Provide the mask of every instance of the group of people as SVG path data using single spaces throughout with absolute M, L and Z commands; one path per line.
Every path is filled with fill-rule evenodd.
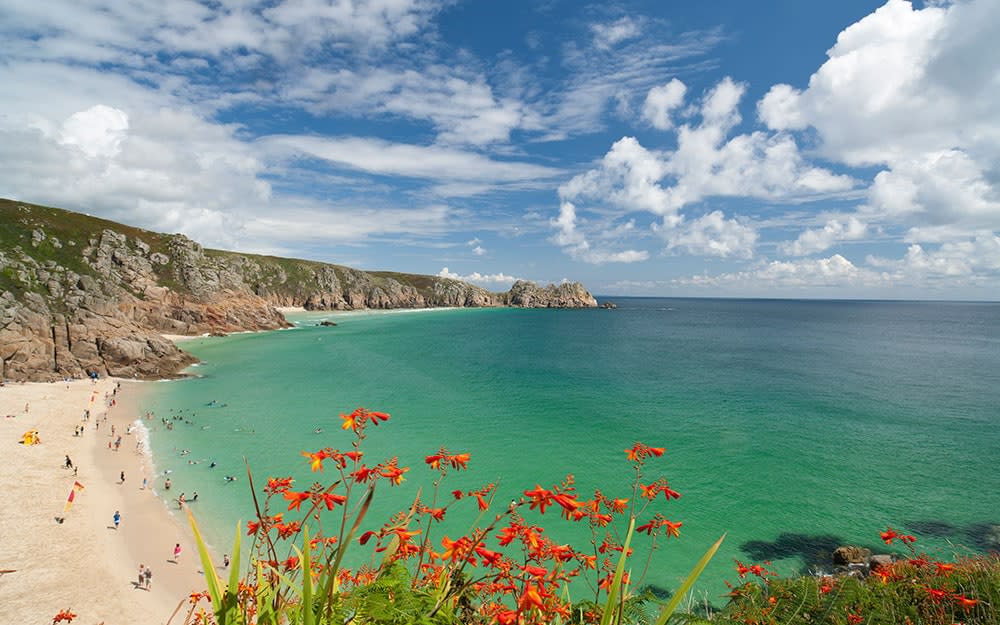
M 135 588 L 141 588 L 146 590 L 150 589 L 152 574 L 151 569 L 140 563 L 138 574 L 138 582 Z

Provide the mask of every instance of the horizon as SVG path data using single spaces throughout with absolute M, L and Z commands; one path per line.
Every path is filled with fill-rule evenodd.
M 725 3 L 674 7 L 648 0 L 583 5 L 565 0 L 496 4 L 454 0 L 299 0 L 154 3 L 55 0 L 54 4 L 0 6 L 0 30 L 8 44 L 0 55 L 0 78 L 13 88 L 0 106 L 0 196 L 72 210 L 153 231 L 184 234 L 207 248 L 327 262 L 363 269 L 450 277 L 502 292 L 519 278 L 545 284 L 569 280 L 614 297 L 995 302 L 1000 288 L 1000 5 L 986 0 L 851 0 L 839 3 Z

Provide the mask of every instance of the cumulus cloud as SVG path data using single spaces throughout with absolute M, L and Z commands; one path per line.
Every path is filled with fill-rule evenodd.
M 870 269 L 856 267 L 851 261 L 838 254 L 827 258 L 786 261 L 772 261 L 760 264 L 745 271 L 725 273 L 713 276 L 705 275 L 697 275 L 675 280 L 674 284 L 684 286 L 719 288 L 726 287 L 747 288 L 766 292 L 770 289 L 825 287 L 872 286 L 887 284 L 887 277 Z
M 643 117 L 655 128 L 662 130 L 667 130 L 673 127 L 673 121 L 670 116 L 673 111 L 682 105 L 687 88 L 680 80 L 675 78 L 666 84 L 650 89 L 646 97 L 643 108 Z
M 985 0 L 933 3 L 919 9 L 904 0 L 889 0 L 884 6 L 844 30 L 828 53 L 828 59 L 811 77 L 807 88 L 800 90 L 785 84 L 774 85 L 758 105 L 759 118 L 774 130 L 814 129 L 819 140 L 818 149 L 824 157 L 852 166 L 879 167 L 859 216 L 870 222 L 878 222 L 906 232 L 906 240 L 925 243 L 966 240 L 983 231 L 1000 230 L 1000 107 L 996 106 L 1000 85 L 1000 49 L 995 45 L 1000 32 L 1000 4 Z
M 594 211 L 611 207 L 623 214 L 646 212 L 661 218 L 659 230 L 665 237 L 668 249 L 681 249 L 689 253 L 725 257 L 751 258 L 757 234 L 753 228 L 737 220 L 726 220 L 721 212 L 715 211 L 686 224 L 681 209 L 711 197 L 749 197 L 781 201 L 788 201 L 848 190 L 856 183 L 853 179 L 810 164 L 803 158 L 793 137 L 785 133 L 755 132 L 730 136 L 741 119 L 738 107 L 746 86 L 724 77 L 698 101 L 699 123 L 686 123 L 676 127 L 677 147 L 671 151 L 648 150 L 633 137 L 624 137 L 613 144 L 596 168 L 576 176 L 560 187 L 561 216 L 552 223 L 560 231 L 554 240 L 572 256 L 580 257 L 584 248 L 577 230 L 567 230 L 567 205 L 572 206 L 574 224 L 578 208 L 587 201 Z M 667 84 L 672 93 L 683 95 L 683 84 L 676 80 Z M 674 108 L 684 103 L 671 95 Z
M 976 282 L 997 284 L 1000 280 L 1000 237 L 993 234 L 985 234 L 968 241 L 953 242 L 942 244 L 938 249 L 929 251 L 918 244 L 910 245 L 902 259 L 891 259 L 875 256 L 869 256 L 866 262 L 875 267 L 890 270 L 901 278 L 912 282 L 926 280 L 963 278 Z
M 722 211 L 714 211 L 690 222 L 684 222 L 672 227 L 656 227 L 667 243 L 667 250 L 681 249 L 693 255 L 727 258 L 753 258 L 754 246 L 758 238 L 758 233 L 753 227 L 734 219 L 726 219 Z
M 627 263 L 640 262 L 648 259 L 649 253 L 643 250 L 631 250 L 613 251 L 606 249 L 592 247 L 586 236 L 578 227 L 575 207 L 571 202 L 565 201 L 561 204 L 559 216 L 549 222 L 557 231 L 552 240 L 574 258 L 592 264 L 619 263 Z
M 827 221 L 823 228 L 806 230 L 794 241 L 781 243 L 779 248 L 783 253 L 794 256 L 805 256 L 824 251 L 842 241 L 860 240 L 869 234 L 867 225 L 854 216 L 849 216 L 844 219 L 831 219 Z
M 510 285 L 520 279 L 500 272 L 495 274 L 483 274 L 476 272 L 467 275 L 463 275 L 450 271 L 448 267 L 444 267 L 437 274 L 439 277 L 482 285 Z

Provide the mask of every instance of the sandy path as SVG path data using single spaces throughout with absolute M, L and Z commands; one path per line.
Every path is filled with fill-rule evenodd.
M 145 455 L 136 451 L 136 434 L 125 435 L 126 427 L 138 417 L 135 400 L 140 383 L 124 380 L 116 395 L 111 395 L 118 380 L 102 380 L 95 384 L 85 380 L 67 383 L 6 385 L 0 389 L 0 571 L 14 570 L 0 575 L 0 620 L 12 623 L 49 623 L 56 612 L 67 607 L 78 615 L 77 623 L 110 625 L 165 622 L 190 593 L 205 586 L 189 529 L 171 514 L 151 488 L 141 489 L 144 473 L 153 485 Z M 134 586 L 140 562 L 153 569 L 152 588 L 147 591 Z M 57 523 L 75 480 L 84 485 L 62 523 Z M 28 447 L 19 443 L 23 431 L 37 428 L 43 443 Z M 179 542 L 183 550 L 178 562 L 173 564 L 173 546 Z M 121 527 L 115 531 L 112 517 L 117 509 L 121 514 Z M 107 446 L 122 434 L 122 444 L 117 452 Z M 66 454 L 71 458 L 78 474 L 64 467 Z M 116 400 L 114 407 L 106 407 L 105 393 Z M 90 421 L 82 421 L 83 411 L 90 408 Z M 74 436 L 75 427 L 85 426 L 82 436 Z M 127 479 L 122 485 L 119 478 L 123 470 Z M 181 613 L 172 623 L 184 621 Z

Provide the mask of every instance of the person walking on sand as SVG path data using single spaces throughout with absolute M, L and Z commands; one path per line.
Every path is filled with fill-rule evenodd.
M 113 516 L 114 526 L 115 530 L 118 531 L 121 518 L 120 512 L 117 509 Z
M 151 587 L 151 583 L 152 573 L 151 568 L 146 567 L 145 572 L 145 589 L 149 591 Z
M 144 564 L 140 563 L 138 573 L 138 582 L 135 588 L 143 588 L 145 583 L 145 575 L 146 569 Z
M 67 453 L 67 455 L 65 455 L 65 468 L 70 469 L 68 468 L 73 468 L 73 464 L 70 458 Z
M 182 550 L 180 544 L 176 542 L 173 552 L 174 563 L 179 563 L 179 558 L 181 554 Z
M 124 471 L 121 471 L 120 474 L 120 484 L 124 484 L 125 480 L 125 475 Z

